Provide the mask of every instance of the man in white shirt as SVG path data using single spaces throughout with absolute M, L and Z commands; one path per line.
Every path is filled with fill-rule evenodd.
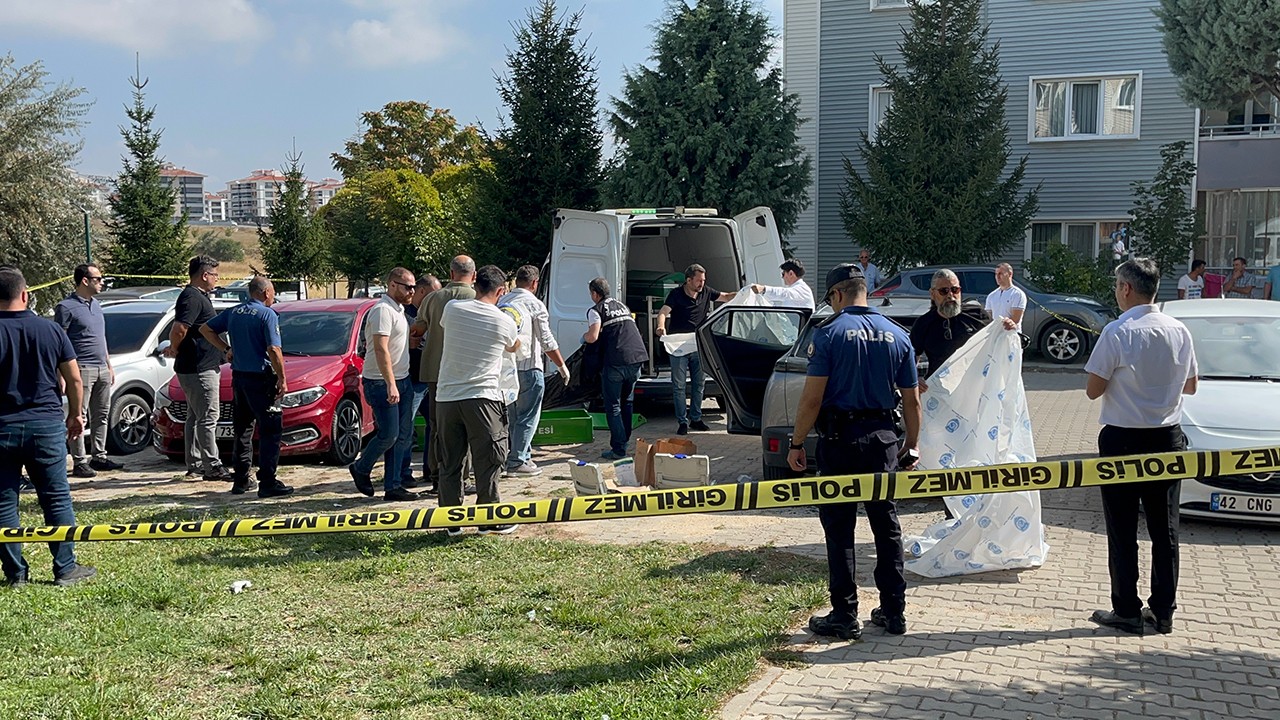
M 987 296 L 984 307 L 993 320 L 1001 320 L 1006 330 L 1021 330 L 1021 323 L 1027 304 L 1027 297 L 1024 291 L 1012 284 L 1013 269 L 1009 263 L 1001 263 L 995 269 L 995 275 L 998 287 Z
M 1205 260 L 1195 259 L 1192 264 L 1190 271 L 1178 280 L 1178 299 L 1202 299 L 1205 282 L 1203 276 L 1205 272 L 1206 264 Z
M 1116 270 L 1115 297 L 1123 314 L 1105 327 L 1085 367 L 1088 374 L 1086 392 L 1090 399 L 1102 398 L 1100 421 L 1104 426 L 1098 438 L 1099 453 L 1102 457 L 1186 450 L 1186 438 L 1181 429 L 1182 395 L 1196 393 L 1198 369 L 1190 333 L 1181 322 L 1161 312 L 1154 303 L 1161 274 L 1154 262 L 1143 257 L 1124 262 Z M 1101 491 L 1108 542 L 1112 611 L 1096 610 L 1090 618 L 1096 623 L 1141 635 L 1147 623 L 1161 633 L 1171 633 L 1178 573 L 1179 480 L 1102 485 Z M 1152 547 L 1151 595 L 1145 610 L 1137 591 L 1138 571 L 1137 527 L 1140 503 L 1144 509 Z
M 880 272 L 876 266 L 870 262 L 869 250 L 864 249 L 859 252 L 858 266 L 867 282 L 868 291 L 873 290 L 881 283 L 883 279 Z
M 569 382 L 570 375 L 550 327 L 548 310 L 543 302 L 536 297 L 540 276 L 539 268 L 526 264 L 516 271 L 515 289 L 501 296 L 499 306 L 516 308 L 521 319 L 519 330 L 521 347 L 515 358 L 519 387 L 518 399 L 509 407 L 510 423 L 510 445 L 505 466 L 506 474 L 536 476 L 542 471 L 531 459 L 531 441 L 539 421 L 545 388 L 543 353 L 551 357 L 565 385 Z
M 474 282 L 475 300 L 454 300 L 445 306 L 439 325 L 445 329 L 436 393 L 438 425 L 442 464 L 439 492 L 440 508 L 463 505 L 463 463 L 469 446 L 475 473 L 478 504 L 499 503 L 498 479 L 508 453 L 507 408 L 500 385 L 503 352 L 518 352 L 521 346 L 515 321 L 496 305 L 506 288 L 507 275 L 495 265 L 477 269 Z M 515 525 L 489 525 L 480 527 L 480 534 L 506 534 L 515 531 Z M 461 534 L 461 528 L 448 530 L 451 536 Z
M 371 474 L 378 457 L 384 457 L 384 494 L 388 501 L 415 501 L 419 495 L 404 488 L 401 472 L 405 454 L 411 452 L 413 428 L 413 390 L 409 375 L 409 328 L 403 306 L 412 300 L 416 287 L 414 275 L 405 268 L 397 267 L 387 275 L 385 284 L 387 291 L 367 313 L 364 331 L 366 346 L 362 375 L 362 386 L 365 400 L 373 412 L 376 432 L 357 460 L 348 467 L 358 491 L 367 496 L 374 496 Z
M 814 309 L 815 305 L 813 293 L 810 287 L 802 279 L 805 273 L 805 268 L 799 260 L 792 259 L 784 262 L 780 267 L 784 286 L 768 286 L 757 284 L 751 286 L 753 291 L 757 294 L 761 294 L 774 305 L 780 307 L 792 307 Z

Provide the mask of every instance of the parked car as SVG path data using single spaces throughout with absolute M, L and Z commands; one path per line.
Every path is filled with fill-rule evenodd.
M 169 345 L 168 337 L 174 318 L 174 302 L 167 300 L 121 300 L 103 307 L 108 351 L 115 374 L 109 420 L 108 449 L 112 454 L 125 455 L 141 451 L 151 443 L 151 416 L 157 395 L 174 377 L 173 362 L 162 354 Z M 228 307 L 225 303 L 214 307 Z
M 104 306 L 125 301 L 143 300 L 166 301 L 173 304 L 181 293 L 183 287 L 167 286 L 141 286 L 107 290 L 96 296 L 99 302 Z
M 372 413 L 363 400 L 360 378 L 365 347 L 362 329 L 368 311 L 378 301 L 370 299 L 316 299 L 277 304 L 288 391 L 282 401 L 284 430 L 282 448 L 283 456 L 319 454 L 337 466 L 355 461 L 365 437 L 374 431 Z M 159 452 L 179 462 L 184 458 L 183 430 L 188 414 L 186 398 L 175 377 L 158 397 L 154 414 L 154 445 Z M 221 368 L 220 395 L 220 418 L 216 433 L 222 453 L 231 451 L 233 396 L 230 365 Z
M 1022 332 L 1030 338 L 1030 348 L 1036 350 L 1052 363 L 1067 364 L 1083 361 L 1099 331 L 1117 316 L 1111 309 L 1093 299 L 1081 296 L 1048 293 L 1027 280 L 1015 278 L 1013 283 L 1027 294 L 1028 301 L 1022 324 Z M 870 293 L 869 303 L 886 315 L 908 327 L 931 307 L 929 293 L 933 274 L 943 266 L 928 266 L 903 271 L 891 277 Z M 959 277 L 964 302 L 974 301 L 984 305 L 986 296 L 997 288 L 992 266 L 949 266 Z
M 1182 425 L 1191 450 L 1221 450 L 1280 445 L 1280 322 L 1280 303 L 1245 299 L 1168 301 L 1161 309 L 1182 321 L 1192 334 L 1199 371 L 1199 388 L 1195 395 L 1185 397 Z M 1181 489 L 1180 508 L 1185 515 L 1280 523 L 1280 473 L 1245 473 L 1183 481 Z

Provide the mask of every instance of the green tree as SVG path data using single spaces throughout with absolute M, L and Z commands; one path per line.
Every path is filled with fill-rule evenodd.
M 494 182 L 494 165 L 489 159 L 477 162 L 442 167 L 431 176 L 431 182 L 440 194 L 441 207 L 436 219 L 438 244 L 435 256 L 428 264 L 418 269 L 441 275 L 448 272 L 448 261 L 456 254 L 482 254 L 487 260 L 494 255 L 492 238 L 501 238 L 502 227 L 500 218 L 493 213 L 488 190 Z M 489 243 L 481 238 L 491 238 Z
M 807 207 L 812 164 L 798 140 L 799 97 L 783 92 L 781 68 L 769 63 L 775 37 L 766 15 L 750 0 L 701 0 L 691 7 L 684 2 L 671 2 L 657 29 L 653 55 L 654 67 L 643 66 L 625 76 L 623 98 L 613 98 L 615 110 L 609 118 L 619 147 L 611 167 L 606 193 L 609 200 L 627 206 L 641 205 L 711 207 L 732 215 L 759 205 L 771 206 L 783 235 L 792 231 L 798 214 Z
M 1061 243 L 1050 243 L 1045 253 L 1037 255 L 1026 263 L 1025 268 L 1028 279 L 1047 292 L 1091 297 L 1108 306 L 1115 307 L 1114 288 L 1114 272 L 1116 264 L 1109 253 L 1102 253 L 1096 260 Z
M 845 229 L 855 245 L 868 248 L 882 266 L 891 269 L 910 263 L 957 264 L 989 260 L 1021 239 L 1038 206 L 1038 188 L 1023 192 L 1026 156 L 1009 168 L 1011 150 L 1005 116 L 1007 92 L 999 74 L 999 43 L 988 44 L 988 28 L 980 23 L 981 0 L 939 0 L 910 5 L 910 27 L 903 29 L 901 69 L 876 56 L 876 61 L 893 101 L 872 139 L 864 132 L 858 149 L 866 169 L 860 172 L 845 158 L 846 184 L 842 191 L 840 209 Z
M 1196 174 L 1196 164 L 1187 157 L 1190 141 L 1178 141 L 1160 147 L 1162 162 L 1151 182 L 1135 181 L 1131 184 L 1134 198 L 1130 228 L 1134 234 L 1131 250 L 1134 254 L 1152 258 L 1162 274 L 1170 274 L 1178 265 L 1187 263 L 1193 242 L 1202 235 L 1202 215 L 1191 203 L 1191 184 Z
M 287 156 L 287 165 L 282 169 L 285 179 L 278 200 L 268 213 L 269 227 L 259 226 L 257 231 L 265 270 L 271 277 L 279 279 L 311 279 L 327 276 L 329 246 L 321 223 L 315 219 L 311 209 L 311 202 L 301 162 L 301 154 L 295 152 Z
M 135 75 L 130 80 L 133 90 L 134 105 L 125 110 L 131 126 L 119 128 L 130 155 L 123 157 L 123 169 L 116 182 L 116 192 L 108 199 L 113 216 L 106 223 L 112 241 L 110 248 L 111 272 L 123 274 L 184 276 L 186 263 L 188 214 L 184 209 L 178 221 L 173 220 L 176 191 L 160 174 L 163 160 L 158 154 L 162 131 L 151 128 L 156 109 L 146 106 L 143 91 L 148 82 Z M 138 280 L 135 284 L 147 284 L 147 280 Z
M 1269 0 L 1161 0 L 1160 7 L 1155 10 L 1163 35 L 1163 43 L 1171 70 L 1178 77 L 1180 94 L 1189 105 L 1209 109 L 1225 110 L 1245 99 L 1267 92 L 1273 97 L 1280 97 L 1280 3 Z
M 515 28 L 515 49 L 506 54 L 507 75 L 498 79 L 498 93 L 509 114 L 489 148 L 494 170 L 491 183 L 484 184 L 483 214 L 491 221 L 481 251 L 487 260 L 511 270 L 525 263 L 541 264 L 548 252 L 552 232 L 551 213 L 557 207 L 595 209 L 600 206 L 602 132 L 597 122 L 597 63 L 580 35 L 581 12 L 562 16 L 553 0 L 541 0 Z
M 48 74 L 39 61 L 18 68 L 12 55 L 0 55 L 0 263 L 19 266 L 32 287 L 70 274 L 71 267 L 84 260 L 81 208 L 91 207 L 87 186 L 76 179 L 71 167 L 75 164 L 82 144 L 77 138 L 89 105 L 80 100 L 85 90 L 66 84 L 49 85 Z M 55 297 L 70 291 L 70 283 L 63 283 L 37 295 L 39 307 L 50 308 Z
M 436 108 L 419 101 L 396 101 L 387 104 L 381 110 L 364 112 L 361 117 L 363 132 L 345 143 L 345 154 L 333 153 L 331 157 L 335 168 L 348 180 L 372 171 L 390 169 L 413 170 L 429 178 L 441 166 L 474 162 L 483 156 L 483 140 L 477 128 L 471 125 L 461 126 L 448 110 Z
M 243 246 L 233 238 L 231 230 L 227 229 L 221 231 L 210 228 L 197 230 L 194 235 L 190 255 L 208 255 L 222 262 L 242 262 L 246 259 Z

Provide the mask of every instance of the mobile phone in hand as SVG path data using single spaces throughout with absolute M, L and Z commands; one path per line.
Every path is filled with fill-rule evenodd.
M 908 448 L 899 454 L 899 466 L 902 468 L 911 468 L 917 463 L 920 457 L 918 451 L 912 448 Z

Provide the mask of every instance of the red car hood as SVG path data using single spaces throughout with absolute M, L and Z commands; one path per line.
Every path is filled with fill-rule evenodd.
M 339 374 L 346 361 L 341 356 L 293 357 L 286 356 L 284 362 L 287 381 L 287 391 L 291 392 L 313 386 L 323 386 Z M 230 401 L 233 397 L 231 382 L 231 365 L 225 364 L 221 367 L 220 388 L 219 394 L 222 401 Z M 178 379 L 175 375 L 169 383 L 168 392 L 171 399 L 185 401 L 185 395 L 180 386 Z

